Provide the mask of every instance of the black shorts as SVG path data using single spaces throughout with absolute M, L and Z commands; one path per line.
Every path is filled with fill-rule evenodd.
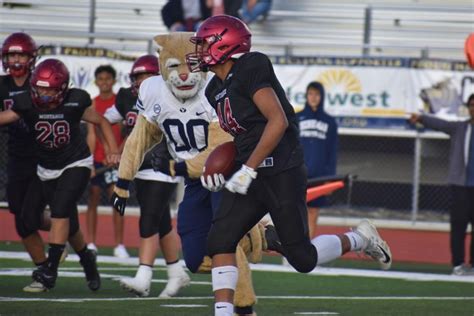
M 95 186 L 99 186 L 103 188 L 106 188 L 116 183 L 118 179 L 118 170 L 116 169 L 110 169 L 90 179 L 91 185 Z M 96 171 L 100 171 L 100 169 L 105 168 L 104 164 L 98 162 L 94 162 L 94 166 Z
M 158 181 L 135 179 L 136 191 L 137 198 L 140 208 L 140 218 L 139 225 L 141 238 L 147 238 L 157 233 L 162 237 L 166 236 L 172 229 L 170 211 L 170 201 L 176 189 L 177 185 L 176 183 L 171 183 Z
M 43 190 L 45 194 L 47 203 L 49 204 L 51 211 L 51 218 L 67 218 L 77 210 L 77 203 L 84 192 L 89 181 L 91 169 L 84 167 L 74 167 L 65 170 L 60 177 L 52 180 L 43 181 Z
M 303 164 L 299 166 L 285 171 L 275 175 L 258 177 L 252 182 L 247 195 L 235 194 L 225 189 L 223 191 L 221 203 L 213 221 L 213 226 L 211 230 L 223 242 L 233 247 L 237 245 L 240 240 L 265 214 L 269 212 L 273 221 L 282 245 L 290 247 L 302 243 L 309 244 L 306 201 L 306 191 L 307 183 L 306 168 Z
M 42 188 L 41 182 L 35 171 L 27 177 L 23 175 L 22 177 L 9 176 L 7 184 L 7 199 L 9 206 L 10 212 L 18 216 L 26 216 L 31 217 L 41 216 L 46 204 Z

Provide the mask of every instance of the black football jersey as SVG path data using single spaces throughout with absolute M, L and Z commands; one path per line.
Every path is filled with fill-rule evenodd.
M 70 89 L 67 93 L 62 105 L 54 109 L 46 111 L 42 111 L 33 106 L 31 98 L 29 94 L 22 94 L 15 96 L 13 110 L 21 115 L 27 125 L 32 132 L 39 149 L 39 164 L 46 169 L 59 170 L 76 161 L 84 159 L 91 155 L 85 139 L 81 133 L 80 126 L 82 116 L 87 107 L 91 106 L 91 99 L 89 95 L 86 91 L 78 89 Z
M 138 114 L 138 110 L 136 104 L 138 97 L 132 93 L 132 88 L 121 88 L 118 92 L 116 98 L 116 102 L 115 106 L 117 110 L 120 114 L 124 120 L 124 125 L 127 131 L 127 136 L 131 132 L 135 124 Z M 144 160 L 139 170 L 152 169 L 151 161 L 152 153 L 158 154 L 164 158 L 171 159 L 171 156 L 168 151 L 165 138 L 163 138 L 163 141 L 157 145 L 150 151 L 145 155 Z
M 121 88 L 117 93 L 115 106 L 117 110 L 120 114 L 124 120 L 124 125 L 126 129 L 126 134 L 129 135 L 133 128 L 135 124 L 138 113 L 138 109 L 136 108 L 136 104 L 138 97 L 132 93 L 132 88 Z
M 298 124 L 294 110 L 276 76 L 271 62 L 266 55 L 256 52 L 252 52 L 243 55 L 236 60 L 232 68 L 223 82 L 215 75 L 211 80 L 206 89 L 206 96 L 209 102 L 216 110 L 221 127 L 227 132 L 234 136 L 234 140 L 238 153 L 235 161 L 241 164 L 246 162 L 258 143 L 264 130 L 267 121 L 252 99 L 255 92 L 262 88 L 271 87 L 275 92 L 286 115 L 289 125 L 279 143 L 272 153 L 264 161 L 258 170 L 259 174 L 270 175 L 295 167 L 303 163 L 303 152 L 298 137 Z
M 37 153 L 33 136 L 22 118 L 20 120 L 8 125 L 8 132 L 9 136 L 8 145 L 9 161 L 17 165 L 19 169 L 23 169 L 22 165 L 32 165 L 35 169 L 37 162 Z M 3 111 L 13 108 L 14 97 L 21 94 L 29 95 L 30 88 L 29 84 L 29 80 L 26 80 L 23 86 L 19 87 L 14 83 L 14 79 L 10 75 L 0 76 L 0 109 Z

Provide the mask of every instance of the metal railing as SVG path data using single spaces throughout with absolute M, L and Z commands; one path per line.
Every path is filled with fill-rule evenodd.
M 304 7 L 293 10 L 273 10 L 265 23 L 252 25 L 254 36 L 254 46 L 270 50 L 274 54 L 278 49 L 288 55 L 300 52 L 317 54 L 320 50 L 335 50 L 331 54 L 346 53 L 349 48 L 351 55 L 394 54 L 398 52 L 427 57 L 433 53 L 443 57 L 458 58 L 462 56 L 463 40 L 472 29 L 472 7 L 461 5 L 397 5 L 379 4 L 375 5 L 326 3 L 315 5 L 302 2 L 316 11 L 304 10 Z M 83 45 L 94 45 L 98 43 L 106 48 L 116 49 L 122 46 L 131 52 L 136 48 L 153 49 L 151 38 L 157 33 L 167 31 L 159 18 L 159 10 L 166 0 L 140 2 L 93 0 L 68 2 L 53 0 L 15 0 L 14 3 L 26 5 L 31 4 L 33 8 L 10 9 L 6 7 L 0 8 L 0 15 L 5 22 L 0 22 L 0 33 L 5 35 L 13 31 L 23 30 L 41 36 L 48 37 L 48 44 L 71 45 L 67 38 L 83 39 Z M 66 24 L 69 18 L 77 20 L 78 24 L 70 26 L 67 30 L 45 24 L 34 23 L 35 20 L 46 20 L 49 13 Z M 150 19 L 150 10 L 154 13 L 153 29 L 141 26 L 140 11 L 147 12 Z M 41 16 L 29 16 L 34 8 L 44 9 Z M 316 25 L 324 31 L 316 33 L 307 28 Z M 116 23 L 117 33 L 102 30 L 110 27 Z M 127 31 L 127 26 L 135 25 L 130 22 L 137 24 L 135 31 Z M 128 41 L 136 43 L 142 41 L 141 45 L 125 45 Z M 437 36 L 442 31 L 446 38 Z M 402 39 L 411 39 L 411 45 Z M 24 19 L 28 20 L 32 23 L 24 23 Z M 401 27 L 392 24 L 402 23 Z M 119 43 L 110 43 L 111 39 Z M 64 18 L 58 17 L 63 12 Z

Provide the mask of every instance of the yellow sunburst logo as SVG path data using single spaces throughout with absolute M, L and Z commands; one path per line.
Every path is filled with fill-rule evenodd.
M 342 93 L 346 92 L 353 93 L 362 93 L 362 88 L 361 84 L 359 80 L 353 73 L 348 70 L 344 69 L 332 69 L 322 72 L 318 78 L 318 81 L 322 83 L 326 90 L 335 93 Z

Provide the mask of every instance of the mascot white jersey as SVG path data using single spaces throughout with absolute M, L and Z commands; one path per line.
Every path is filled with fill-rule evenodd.
M 145 80 L 140 86 L 139 97 L 137 105 L 140 114 L 144 116 L 148 122 L 156 124 L 166 137 L 168 149 L 174 160 L 181 161 L 192 159 L 200 152 L 207 148 L 208 130 L 209 124 L 213 121 L 218 121 L 215 112 L 204 95 L 204 89 L 200 89 L 197 95 L 182 102 L 172 94 L 162 76 L 155 76 Z

